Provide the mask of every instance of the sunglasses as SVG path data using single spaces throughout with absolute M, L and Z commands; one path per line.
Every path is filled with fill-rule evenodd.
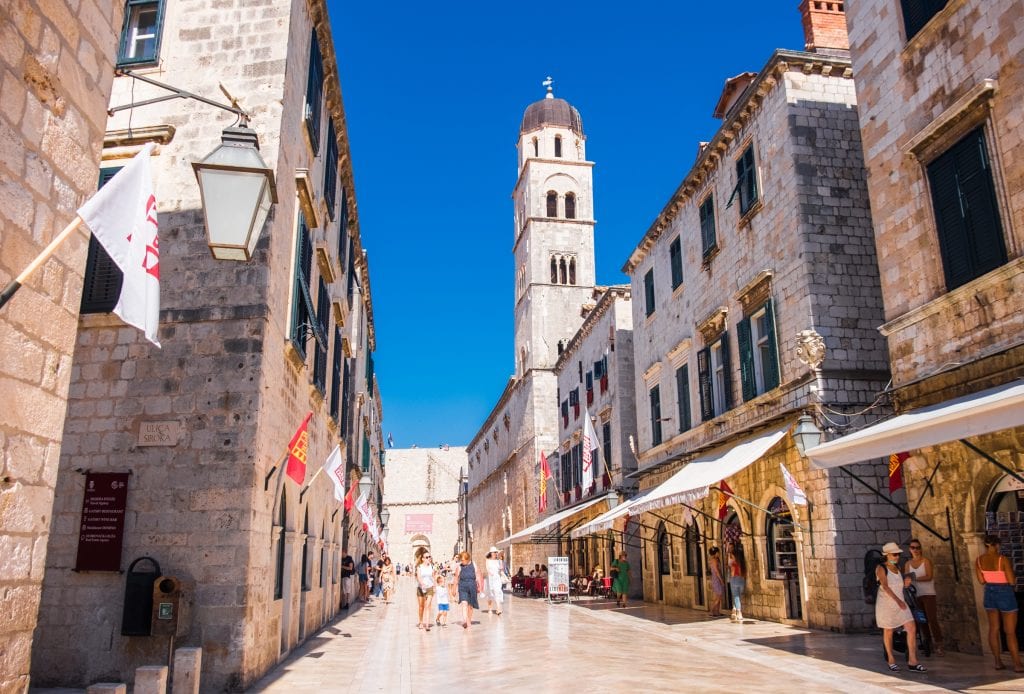
M 910 545 L 909 548 L 911 550 L 920 550 L 922 546 L 918 545 Z

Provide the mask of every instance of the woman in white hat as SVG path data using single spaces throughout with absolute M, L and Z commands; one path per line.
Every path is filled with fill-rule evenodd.
M 488 603 L 488 610 L 498 615 L 502 615 L 503 592 L 502 579 L 503 564 L 499 556 L 499 550 L 493 545 L 486 556 L 485 565 L 486 576 L 484 590 Z M 495 602 L 498 606 L 495 612 Z
M 906 632 L 908 655 L 908 669 L 913 672 L 925 672 L 926 668 L 918 662 L 916 650 L 916 626 L 912 614 L 903 600 L 905 581 L 898 564 L 903 551 L 895 542 L 889 542 L 882 547 L 884 562 L 876 568 L 876 577 L 879 583 L 879 589 L 875 605 L 876 611 L 875 617 L 877 626 L 883 630 L 883 638 L 889 670 L 895 672 L 899 670 L 893 651 L 893 635 L 895 630 L 902 626 Z

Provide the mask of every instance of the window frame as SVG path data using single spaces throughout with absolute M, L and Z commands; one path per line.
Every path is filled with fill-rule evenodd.
M 125 10 L 119 42 L 115 67 L 138 67 L 158 64 L 159 60 L 165 11 L 165 0 L 127 0 L 125 4 Z M 129 31 L 132 25 L 133 9 L 148 5 L 155 5 L 156 15 L 156 22 L 154 32 L 154 47 L 152 56 L 130 58 L 125 55 L 130 44 L 129 37 Z
M 709 194 L 699 206 L 699 214 L 701 234 L 702 252 L 702 257 L 706 259 L 718 248 L 716 233 L 716 228 L 714 212 L 714 198 L 713 194 Z
M 319 153 L 322 121 L 323 101 L 323 88 L 325 77 L 322 54 L 315 27 L 311 32 L 311 39 L 307 72 L 307 81 L 303 117 L 314 156 Z
M 948 0 L 900 0 L 900 5 L 906 41 L 910 41 L 948 4 Z
M 744 216 L 753 209 L 760 199 L 760 191 L 757 178 L 757 158 L 754 149 L 754 143 L 750 141 L 736 161 L 737 183 L 733 195 L 738 194 L 740 199 L 740 215 Z
M 663 441 L 663 434 L 661 422 L 661 411 L 660 384 L 655 384 L 648 389 L 650 406 L 651 434 L 652 447 L 660 445 Z
M 654 279 L 654 269 L 652 266 L 644 275 L 644 290 L 645 304 L 644 308 L 646 317 L 650 317 L 655 313 L 656 305 Z
M 769 299 L 737 324 L 737 337 L 739 342 L 740 370 L 743 400 L 748 401 L 777 387 L 780 383 L 781 372 L 778 353 L 778 339 L 773 302 Z M 763 317 L 763 325 L 759 325 L 758 319 Z
M 679 419 L 679 432 L 682 433 L 692 428 L 692 415 L 690 399 L 688 372 L 688 363 L 684 363 L 677 368 L 675 373 L 677 392 L 677 407 Z
M 546 218 L 558 218 L 558 194 L 554 191 L 548 191 L 545 198 L 546 206 Z
M 682 250 L 681 245 L 681 235 L 677 235 L 669 244 L 669 255 L 671 275 L 671 285 L 673 291 L 683 284 Z
M 731 376 L 728 331 L 723 331 L 716 339 L 707 344 L 705 348 L 699 351 L 697 356 L 699 389 L 702 421 L 710 421 L 732 409 Z M 720 371 L 724 378 L 720 381 L 713 377 Z M 724 406 L 720 411 L 716 405 L 716 400 Z M 719 357 L 718 361 L 713 360 L 713 350 Z
M 338 182 L 338 169 L 339 153 L 335 127 L 333 118 L 328 117 L 328 123 L 326 149 L 324 163 L 323 195 L 327 208 L 328 215 L 331 221 L 335 220 Z M 339 234 L 347 233 L 345 229 L 340 229 Z

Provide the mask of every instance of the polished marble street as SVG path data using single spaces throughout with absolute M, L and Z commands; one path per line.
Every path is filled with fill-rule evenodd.
M 357 604 L 351 612 L 314 636 L 248 691 L 270 694 L 304 692 L 436 692 L 498 690 L 505 692 L 573 692 L 584 686 L 587 692 L 753 691 L 762 692 L 856 692 L 1024 691 L 1024 676 L 994 671 L 987 658 L 952 653 L 923 660 L 929 673 L 883 673 L 880 636 L 835 634 L 752 620 L 740 625 L 687 609 L 639 603 L 618 610 L 610 600 L 551 605 L 544 600 L 507 596 L 503 616 L 476 611 L 470 629 L 459 627 L 457 609 L 448 627 L 417 630 L 412 579 L 403 578 L 394 603 Z

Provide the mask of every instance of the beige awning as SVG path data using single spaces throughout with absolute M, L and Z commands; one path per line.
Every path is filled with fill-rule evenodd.
M 597 532 L 611 528 L 617 518 L 629 513 L 629 507 L 643 496 L 643 494 L 623 502 L 589 522 L 575 529 L 570 532 L 571 538 L 578 539 Z
M 563 509 L 552 515 L 532 525 L 497 542 L 495 546 L 502 546 L 517 543 L 529 543 L 535 533 L 546 531 L 557 523 L 583 510 L 601 502 L 617 499 L 617 494 L 609 493 L 598 497 L 594 498 L 568 508 Z
M 807 450 L 806 455 L 817 468 L 830 468 L 889 456 L 894 453 L 935 445 L 1024 425 L 1024 381 L 1019 380 L 1008 384 L 912 411 Z

